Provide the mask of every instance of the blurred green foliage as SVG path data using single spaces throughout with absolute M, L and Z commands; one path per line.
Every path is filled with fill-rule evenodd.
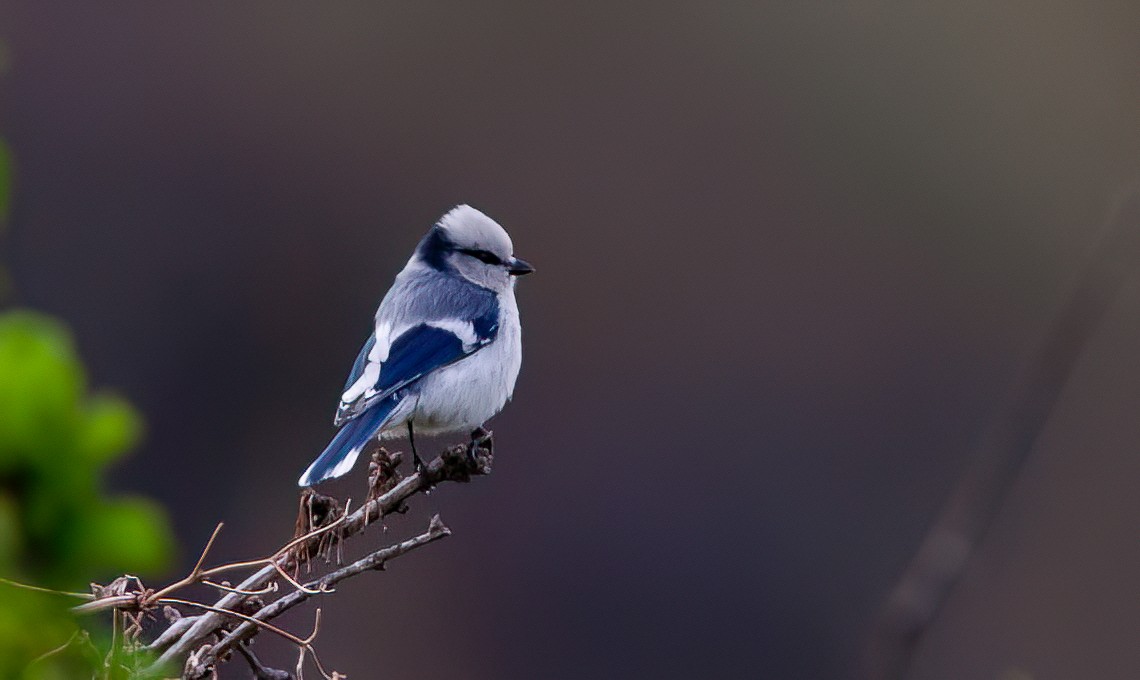
M 86 591 L 92 579 L 107 581 L 122 573 L 149 574 L 165 568 L 173 544 L 164 513 L 155 504 L 141 499 L 104 497 L 100 483 L 102 470 L 139 442 L 142 426 L 138 414 L 121 397 L 88 393 L 85 373 L 67 330 L 60 323 L 40 314 L 19 310 L 0 313 L 0 575 L 15 581 L 70 591 Z M 78 601 L 63 596 L 26 591 L 0 583 L 0 678 L 92 677 L 90 645 L 72 644 L 63 652 L 31 664 L 35 658 L 72 640 L 77 624 L 67 610 Z
M 124 400 L 110 394 L 89 394 L 85 372 L 67 329 L 58 321 L 30 311 L 0 311 L 0 578 L 53 590 L 88 592 L 93 579 L 105 583 L 123 574 L 151 574 L 166 568 L 174 544 L 165 514 L 155 503 L 135 498 L 106 498 L 101 487 L 102 471 L 136 445 L 142 433 L 142 422 L 136 411 Z M 0 581 L 0 679 L 118 678 L 139 660 L 116 652 L 116 664 L 105 665 L 106 652 L 111 648 L 110 629 L 97 616 L 79 623 L 69 609 L 80 601 L 63 594 L 26 589 Z M 13 160 L 7 144 L 0 138 L 0 234 L 6 226 L 10 215 Z M 5 268 L 0 264 L 0 301 L 7 297 L 9 287 Z M 5 46 L 0 42 L 0 72 L 6 70 L 8 62 Z
M 6 144 L 3 140 L 0 140 L 0 226 L 4 225 L 8 219 L 10 211 L 11 184 L 12 172 L 12 160 L 10 151 Z
M 0 138 L 0 235 L 3 231 L 9 218 L 10 210 L 12 175 L 12 160 L 10 151 L 5 142 Z M 6 299 L 10 287 L 6 270 L 0 263 L 0 300 Z M 2 44 L 0 44 L 0 58 L 2 58 Z

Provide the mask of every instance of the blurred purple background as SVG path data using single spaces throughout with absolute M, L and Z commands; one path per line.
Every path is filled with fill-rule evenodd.
M 1119 190 L 1140 173 L 1140 6 L 1134 2 L 744 3 L 579 3 L 556 9 L 518 2 L 116 4 L 4 0 L 0 20 L 10 68 L 0 83 L 0 129 L 18 160 L 16 202 L 3 253 L 16 285 L 15 301 L 60 315 L 72 324 L 96 385 L 118 388 L 142 408 L 150 428 L 145 446 L 116 472 L 112 485 L 156 497 L 171 508 L 187 568 L 217 520 L 227 521 L 216 559 L 270 552 L 290 532 L 298 475 L 329 438 L 337 395 L 380 298 L 421 234 L 451 205 L 469 201 L 499 220 L 539 272 L 519 285 L 526 353 L 515 401 L 493 423 L 498 451 L 494 475 L 469 486 L 442 488 L 389 523 L 389 537 L 416 531 L 438 510 L 456 535 L 348 585 L 326 603 L 319 648 L 327 665 L 355 678 L 853 678 L 872 616 L 927 529 L 1026 352 L 1052 316 Z M 1140 470 L 1140 282 L 1133 278 L 1087 350 L 1001 515 L 919 652 L 912 678 L 1134 678 L 1140 675 L 1140 544 L 1136 540 Z M 360 497 L 364 468 L 328 490 Z M 308 612 L 289 621 L 300 632 L 311 624 Z M 271 660 L 290 655 L 262 640 Z M 245 677 L 236 662 L 222 677 Z

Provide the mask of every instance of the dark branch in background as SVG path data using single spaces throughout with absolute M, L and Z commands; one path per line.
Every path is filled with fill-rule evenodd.
M 127 649 L 146 648 L 160 656 L 150 667 L 130 673 L 130 677 L 154 677 L 171 668 L 182 668 L 182 677 L 194 680 L 213 677 L 217 666 L 231 658 L 235 648 L 259 678 L 300 678 L 305 659 L 310 656 L 323 676 L 331 680 L 343 676 L 325 671 L 312 645 L 319 630 L 321 609 L 317 609 L 313 632 L 305 639 L 278 627 L 269 621 L 311 598 L 329 595 L 337 583 L 368 571 L 383 570 L 386 562 L 451 534 L 437 514 L 424 533 L 402 542 L 374 550 L 364 557 L 303 584 L 296 577 L 302 568 L 311 568 L 315 557 L 329 558 L 347 538 L 361 534 L 369 525 L 393 513 L 403 513 L 409 498 L 447 481 L 467 482 L 474 476 L 489 474 L 492 460 L 492 441 L 489 433 L 481 433 L 471 444 L 452 447 L 408 478 L 401 478 L 396 469 L 401 456 L 379 449 L 372 457 L 366 502 L 352 512 L 333 498 L 304 490 L 294 537 L 268 558 L 204 568 L 204 562 L 221 525 L 214 532 L 189 576 L 157 590 L 146 589 L 135 577 L 122 577 L 106 588 L 99 588 L 88 602 L 75 608 L 80 613 L 113 610 L 121 646 Z M 258 632 L 268 632 L 286 639 L 298 648 L 296 674 L 266 667 L 244 646 Z M 148 645 L 140 644 L 141 616 L 162 606 L 169 626 Z M 225 593 L 211 604 L 173 597 L 174 593 L 193 584 L 207 584 Z M 257 569 L 235 586 L 213 579 L 219 574 L 235 570 Z M 279 588 L 287 592 L 267 604 L 263 598 L 276 593 Z M 176 606 L 202 612 L 185 616 Z M 130 625 L 117 625 L 122 618 Z
M 1034 445 L 1075 364 L 1130 274 L 1140 268 L 1140 192 L 1134 190 L 1118 205 L 1084 265 L 1067 300 L 1022 369 L 982 441 L 976 455 L 885 604 L 874 630 L 865 667 L 870 680 L 896 680 L 905 676 L 916 648 L 999 510 Z

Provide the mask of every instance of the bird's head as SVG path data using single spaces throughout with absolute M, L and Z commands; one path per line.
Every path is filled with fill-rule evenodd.
M 487 215 L 467 205 L 460 205 L 445 214 L 419 244 L 414 257 L 427 266 L 454 273 L 480 286 L 498 292 L 505 291 L 511 287 L 515 278 L 535 271 L 531 264 L 513 256 L 513 245 L 507 232 Z

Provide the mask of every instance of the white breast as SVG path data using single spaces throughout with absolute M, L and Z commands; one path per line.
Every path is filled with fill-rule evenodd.
M 521 326 L 513 290 L 509 290 L 499 298 L 500 312 L 498 334 L 493 342 L 469 357 L 433 373 L 422 380 L 409 398 L 416 401 L 413 413 L 415 430 L 428 435 L 472 430 L 499 412 L 510 398 L 521 366 Z

